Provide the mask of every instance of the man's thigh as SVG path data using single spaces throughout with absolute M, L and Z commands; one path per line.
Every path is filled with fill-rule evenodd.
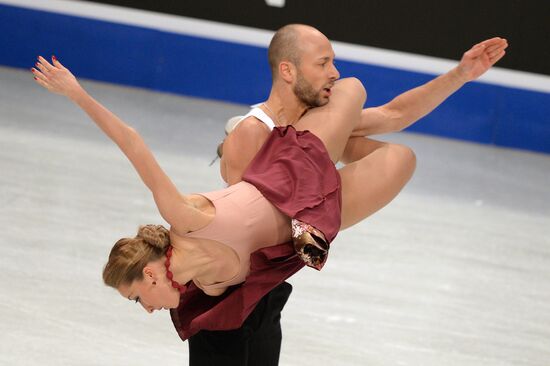
M 249 353 L 248 366 L 278 366 L 279 360 L 282 337 L 282 333 L 280 321 L 281 317 L 281 312 L 289 297 L 292 289 L 291 285 L 287 283 L 282 283 L 268 294 L 266 300 L 262 305 L 261 314 L 257 314 L 255 328 L 256 330 L 250 338 L 249 345 Z
M 261 300 L 240 328 L 227 331 L 201 331 L 189 339 L 189 346 L 190 366 L 271 366 L 278 365 L 282 337 L 280 323 L 281 312 L 289 297 L 292 289 L 291 285 L 285 282 L 278 286 L 265 296 Z
M 236 330 L 222 331 L 201 331 L 189 339 L 189 366 L 219 366 L 223 365 L 232 366 L 246 366 L 248 358 L 248 341 L 245 332 L 242 327 Z

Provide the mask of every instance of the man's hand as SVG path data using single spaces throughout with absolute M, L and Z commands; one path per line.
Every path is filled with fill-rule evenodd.
M 433 110 L 449 96 L 467 82 L 477 79 L 505 55 L 505 50 L 508 45 L 506 39 L 495 37 L 475 45 L 463 55 L 462 59 L 458 65 L 447 73 L 425 84 L 401 94 L 388 103 L 378 107 L 364 109 L 361 114 L 361 122 L 353 132 L 352 136 L 365 136 L 400 131 L 409 126 Z
M 464 82 L 472 81 L 478 78 L 497 62 L 505 55 L 505 50 L 508 46 L 507 40 L 499 37 L 495 37 L 476 44 L 469 50 L 465 52 L 459 64 L 456 69 L 457 73 L 461 77 Z

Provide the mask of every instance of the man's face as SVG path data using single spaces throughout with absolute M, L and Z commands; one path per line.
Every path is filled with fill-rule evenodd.
M 317 107 L 322 106 L 328 103 L 331 93 L 331 89 L 340 75 L 334 64 L 334 52 L 330 43 L 326 37 L 319 35 L 314 35 L 309 37 L 303 36 L 303 46 L 300 58 L 300 64 L 296 66 L 297 71 L 296 78 L 293 87 L 293 91 L 297 98 L 308 107 Z

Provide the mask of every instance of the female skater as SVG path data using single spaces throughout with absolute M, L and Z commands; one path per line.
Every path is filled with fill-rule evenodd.
M 296 256 L 292 244 L 288 244 L 292 234 L 290 218 L 298 219 L 294 227 L 295 236 L 310 232 L 323 244 L 331 242 L 340 228 L 341 199 L 340 178 L 321 139 L 308 132 L 298 132 L 291 128 L 276 128 L 251 166 L 257 169 L 245 174 L 244 181 L 219 191 L 200 194 L 182 195 L 163 171 L 138 133 L 88 95 L 68 69 L 53 57 L 51 63 L 41 57 L 32 71 L 38 84 L 55 93 L 66 96 L 84 110 L 105 134 L 115 142 L 128 158 L 151 192 L 162 216 L 171 226 L 169 231 L 160 226 L 148 225 L 141 228 L 135 238 L 119 240 L 113 247 L 103 275 L 106 284 L 117 289 L 123 297 L 140 303 L 149 313 L 155 310 L 185 308 L 185 312 L 170 311 L 181 338 L 185 339 L 201 329 L 231 329 L 239 326 L 262 296 L 304 266 L 304 262 Z M 326 248 L 313 241 L 307 249 L 302 245 L 304 259 L 319 270 L 326 258 Z M 232 303 L 237 315 L 228 317 L 215 307 L 223 300 L 227 312 L 227 304 Z M 356 85 L 343 80 L 334 88 L 336 94 Z M 354 99 L 358 116 L 365 97 L 364 93 Z M 245 181 L 254 181 L 255 186 Z

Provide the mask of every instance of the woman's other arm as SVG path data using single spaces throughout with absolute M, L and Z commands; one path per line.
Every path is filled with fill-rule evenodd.
M 162 217 L 175 229 L 179 232 L 185 232 L 194 230 L 203 225 L 199 218 L 200 214 L 178 190 L 159 165 L 150 150 L 136 130 L 126 124 L 119 118 L 98 102 L 85 91 L 69 70 L 52 56 L 52 64 L 40 56 L 35 69 L 32 69 L 36 82 L 51 92 L 66 96 L 80 107 L 112 141 L 116 143 L 130 161 L 145 184 L 151 191 Z

